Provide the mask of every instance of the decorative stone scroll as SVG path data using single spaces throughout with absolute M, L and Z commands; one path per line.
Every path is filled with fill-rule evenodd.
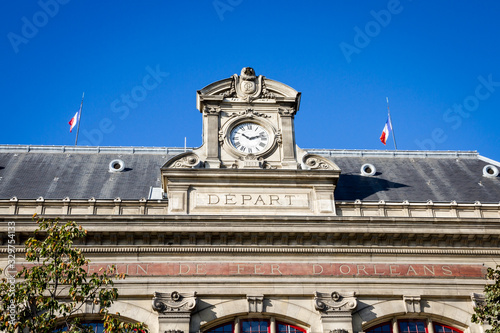
M 330 294 L 317 292 L 315 294 L 315 309 L 322 313 L 322 317 L 326 315 L 335 317 L 342 316 L 350 316 L 352 312 L 357 306 L 357 302 L 354 292 L 346 293 L 341 294 L 335 291 Z
M 321 156 L 312 154 L 306 154 L 303 158 L 303 163 L 306 169 L 313 170 L 338 170 L 338 167 L 332 162 Z
M 419 296 L 403 296 L 403 299 L 406 313 L 418 313 L 422 312 L 421 309 L 421 305 L 420 300 L 421 302 L 421 297 Z
M 248 309 L 249 313 L 262 313 L 264 309 L 262 308 L 264 308 L 263 303 L 264 305 L 264 297 L 263 295 L 259 295 L 257 296 L 247 296 L 248 305 Z
M 355 309 L 357 305 L 357 300 L 355 296 L 355 292 L 344 293 L 340 294 L 339 292 L 335 291 L 331 293 L 327 293 L 315 292 L 315 308 L 320 312 L 323 329 L 323 332 L 336 333 L 344 333 L 353 332 L 352 327 L 352 313 Z
M 191 152 L 187 152 L 179 155 L 175 157 L 164 165 L 163 168 L 201 168 L 203 164 L 200 160 L 200 158 L 196 154 Z
M 196 306 L 197 302 L 196 292 L 189 294 L 182 294 L 176 291 L 171 292 L 173 293 L 163 293 L 155 292 L 152 302 L 152 308 L 156 311 L 165 316 L 177 318 L 189 318 L 191 313 Z

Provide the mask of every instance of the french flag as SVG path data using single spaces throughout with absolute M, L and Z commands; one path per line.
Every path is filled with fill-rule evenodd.
M 77 111 L 73 118 L 69 121 L 70 128 L 70 132 L 72 132 L 72 130 L 79 120 L 79 117 L 80 111 L 81 110 Z
M 387 140 L 390 135 L 392 131 L 392 125 L 390 119 L 391 118 L 388 118 L 384 127 L 383 131 L 381 135 L 380 140 L 385 146 L 387 141 Z

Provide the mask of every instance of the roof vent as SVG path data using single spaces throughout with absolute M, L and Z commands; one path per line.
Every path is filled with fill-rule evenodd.
M 375 175 L 376 171 L 376 169 L 374 165 L 366 163 L 368 164 L 362 164 L 360 171 L 363 176 L 371 176 Z
M 492 165 L 486 165 L 483 169 L 483 176 L 488 177 L 497 177 L 499 174 L 499 170 L 496 166 Z
M 124 162 L 123 161 L 119 159 L 114 159 L 116 160 L 112 160 L 109 165 L 109 172 L 120 172 L 124 170 L 125 166 Z

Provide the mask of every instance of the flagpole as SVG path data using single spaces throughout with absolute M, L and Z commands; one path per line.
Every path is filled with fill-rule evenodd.
M 76 135 L 75 144 L 76 147 L 78 138 L 80 124 L 81 116 L 83 108 L 84 93 L 83 91 L 82 98 L 82 99 L 79 113 L 77 121 L 78 121 L 77 131 Z
M 388 113 L 388 116 L 392 131 L 393 140 L 394 142 L 395 150 L 397 150 L 397 148 L 395 136 L 394 128 L 392 124 L 392 120 L 391 118 L 389 104 L 388 97 L 386 97 Z

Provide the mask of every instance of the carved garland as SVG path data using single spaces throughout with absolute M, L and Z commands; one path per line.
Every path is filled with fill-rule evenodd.
M 238 116 L 243 116 L 251 118 L 256 117 L 270 118 L 270 116 L 265 114 L 254 111 L 252 108 L 248 108 L 245 110 L 240 112 L 236 112 L 229 114 L 229 118 L 240 117 Z

